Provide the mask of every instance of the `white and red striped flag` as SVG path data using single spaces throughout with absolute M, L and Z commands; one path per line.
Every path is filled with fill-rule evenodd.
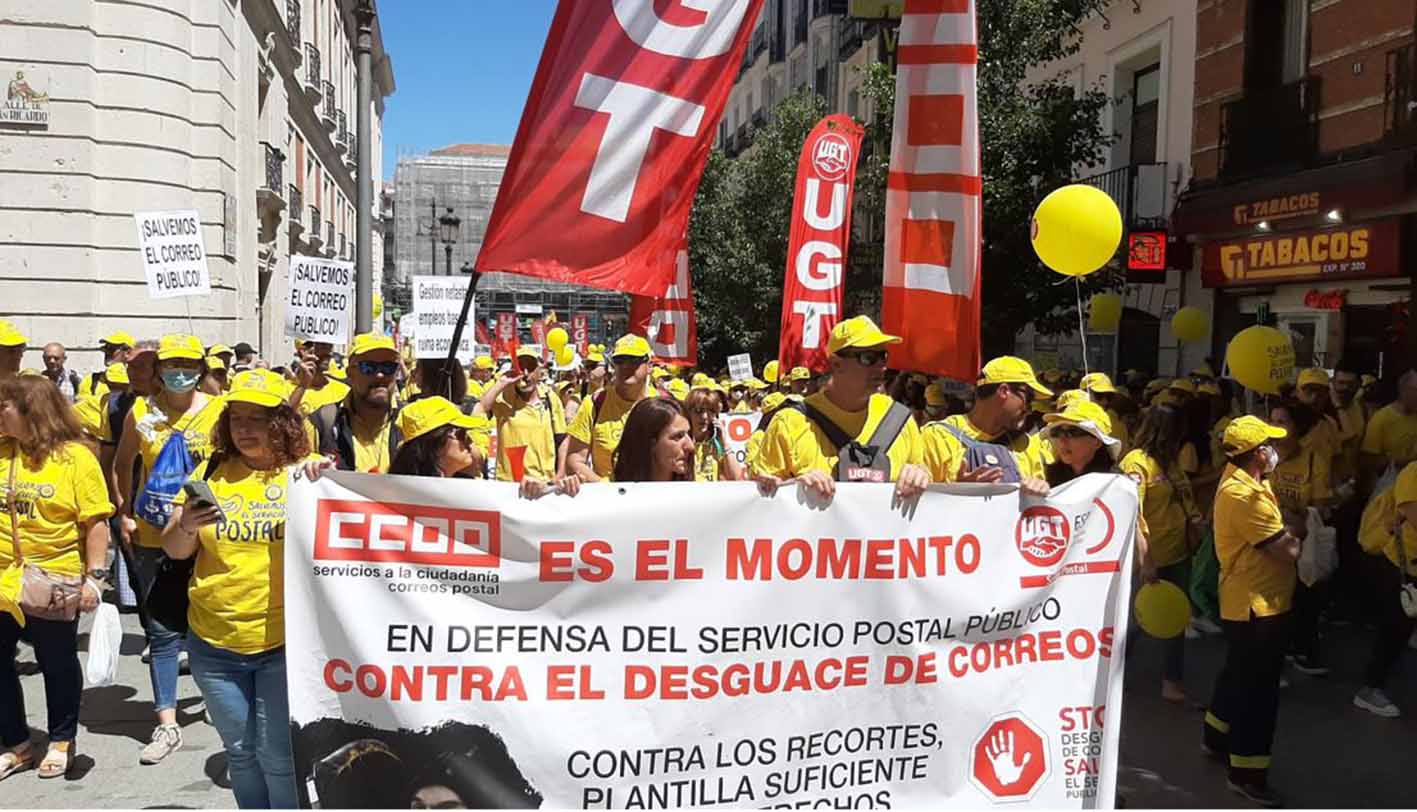
M 980 367 L 980 267 L 982 187 L 977 110 L 977 31 L 974 0 L 906 0 L 900 28 L 894 129 L 886 205 L 883 329 L 905 340 L 889 349 L 891 367 L 973 381 Z

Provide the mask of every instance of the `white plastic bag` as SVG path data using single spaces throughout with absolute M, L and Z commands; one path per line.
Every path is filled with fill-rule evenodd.
M 115 684 L 123 634 L 117 607 L 107 603 L 100 603 L 94 613 L 93 623 L 88 643 L 88 656 L 85 669 L 86 684 L 90 687 L 100 687 Z
M 1309 508 L 1307 516 L 1307 537 L 1303 544 L 1298 566 L 1298 576 L 1305 585 L 1310 587 L 1331 577 L 1338 567 L 1338 556 L 1335 529 L 1324 525 L 1317 509 Z

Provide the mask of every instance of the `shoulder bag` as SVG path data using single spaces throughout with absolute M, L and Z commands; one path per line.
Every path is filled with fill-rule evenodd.
M 78 614 L 83 585 L 83 577 L 53 574 L 34 564 L 26 564 L 19 535 L 16 499 L 17 470 L 22 462 L 18 451 L 11 461 L 7 495 L 7 503 L 15 563 L 23 568 L 20 593 L 19 606 L 26 616 L 42 620 L 63 621 L 74 621 Z
M 155 574 L 143 597 L 144 607 L 148 615 L 170 631 L 185 635 L 188 630 L 189 588 L 197 557 L 200 553 L 200 539 L 197 550 L 190 558 L 174 559 L 164 553 L 159 560 Z M 222 462 L 220 455 L 213 455 L 208 461 L 202 480 L 210 480 Z

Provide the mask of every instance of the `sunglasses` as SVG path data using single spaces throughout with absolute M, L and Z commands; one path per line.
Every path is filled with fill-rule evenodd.
M 385 376 L 392 376 L 396 374 L 399 367 L 398 362 L 392 361 L 381 362 L 365 361 L 358 361 L 356 365 L 359 370 L 363 375 L 370 376 L 380 375 Z
M 649 360 L 643 356 L 614 356 L 611 360 L 614 365 L 633 365 L 637 366 Z
M 858 352 L 844 353 L 840 353 L 841 357 L 852 359 L 858 364 L 864 367 L 870 367 L 885 363 L 887 358 L 887 353 L 884 351 L 867 350 Z
M 1062 426 L 1054 429 L 1052 433 L 1053 437 L 1060 437 L 1070 439 L 1080 439 L 1086 437 L 1092 437 L 1091 433 L 1081 428 L 1073 426 Z

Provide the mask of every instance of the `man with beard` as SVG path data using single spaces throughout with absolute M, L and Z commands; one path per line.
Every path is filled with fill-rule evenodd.
M 651 349 L 647 339 L 629 333 L 616 341 L 611 351 L 612 376 L 606 382 L 605 386 L 583 402 L 574 422 L 569 428 L 565 473 L 579 476 L 584 482 L 595 482 L 609 477 L 613 468 L 613 457 L 630 410 L 641 399 L 654 396 L 655 392 L 649 381 Z
M 322 406 L 308 416 L 317 434 L 319 452 L 333 459 L 338 469 L 372 473 L 387 472 L 401 438 L 394 419 L 393 394 L 400 367 L 399 357 L 392 338 L 375 333 L 365 333 L 354 337 L 347 368 L 349 391 L 343 401 Z
M 923 433 L 924 463 L 933 481 L 943 482 L 968 481 L 998 481 L 1004 477 L 1003 468 L 989 465 L 970 466 L 965 462 L 971 443 L 1004 445 L 1011 451 L 1024 492 L 1045 494 L 1049 488 L 1043 478 L 1045 465 L 1042 442 L 1037 435 L 1024 431 L 1034 396 L 1051 397 L 1052 392 L 1040 384 L 1030 364 L 1019 357 L 1003 356 L 987 363 L 977 379 L 973 408 L 967 413 L 953 416 L 927 426 Z
M 884 334 L 869 317 L 859 316 L 839 322 L 832 330 L 828 343 L 830 375 L 820 391 L 807 395 L 800 406 L 782 408 L 772 420 L 764 436 L 752 472 L 762 489 L 771 494 L 783 480 L 795 478 L 806 488 L 825 500 L 834 497 L 841 448 L 850 439 L 861 445 L 873 445 L 877 428 L 892 414 L 904 409 L 904 421 L 891 439 L 880 441 L 889 459 L 889 480 L 897 482 L 896 493 L 902 498 L 911 498 L 922 492 L 931 481 L 921 463 L 921 435 L 907 408 L 880 391 L 885 379 L 887 345 L 900 343 L 900 338 Z M 844 441 L 833 442 L 833 435 Z
M 496 475 L 498 480 L 520 482 L 525 478 L 549 481 L 556 477 L 558 464 L 557 451 L 566 428 L 561 401 L 544 383 L 546 369 L 534 348 L 523 346 L 517 350 L 518 372 L 512 371 L 487 388 L 480 401 L 481 411 L 495 420 L 497 435 L 497 454 Z

